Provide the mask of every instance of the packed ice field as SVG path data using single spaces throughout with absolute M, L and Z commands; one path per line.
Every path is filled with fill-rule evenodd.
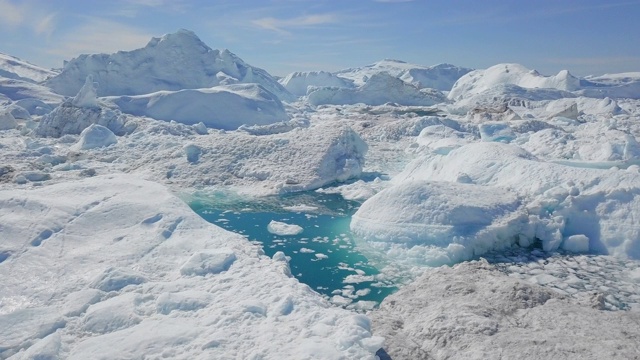
M 474 70 L 447 64 L 420 66 L 392 59 L 337 72 L 297 72 L 278 79 L 227 50 L 213 50 L 187 29 L 153 38 L 145 48 L 111 54 L 81 55 L 59 69 L 48 70 L 1 53 L 0 60 L 0 359 L 427 359 L 546 358 L 569 359 L 632 359 L 640 356 L 640 72 L 576 77 L 566 70 L 550 77 L 515 63 Z M 302 256 L 338 276 L 312 288 L 303 276 L 321 270 L 294 263 Z M 330 204 L 291 194 L 333 194 L 356 204 L 353 208 L 327 209 Z M 241 217 L 269 198 L 269 210 L 259 209 L 263 226 Z M 333 218 L 348 220 L 348 229 L 333 229 Z M 397 292 L 374 299 L 369 296 L 383 287 Z

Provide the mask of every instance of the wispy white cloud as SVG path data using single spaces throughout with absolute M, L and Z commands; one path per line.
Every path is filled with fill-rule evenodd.
M 116 22 L 92 17 L 86 17 L 82 25 L 75 27 L 59 37 L 55 42 L 45 49 L 46 53 L 60 57 L 63 59 L 69 59 L 85 53 L 110 53 L 122 50 L 130 50 L 145 46 L 151 38 L 151 34 L 142 29 Z
M 112 15 L 130 18 L 135 18 L 142 12 L 152 10 L 171 12 L 183 13 L 187 10 L 189 6 L 188 2 L 181 0 L 121 0 L 115 8 L 108 14 Z
M 51 13 L 46 15 L 40 19 L 36 22 L 34 30 L 36 34 L 41 35 L 45 35 L 50 38 L 56 27 L 56 23 L 58 15 L 57 13 Z
M 16 2 L 8 0 L 0 0 L 0 29 L 11 31 L 21 30 L 26 28 L 32 31 L 37 35 L 51 36 L 56 27 L 56 12 L 49 10 L 47 6 L 38 5 L 34 3 Z
M 10 1 L 6 0 L 0 0 L 0 24 L 10 27 L 16 27 L 22 25 L 26 18 L 27 13 L 25 7 L 14 4 Z
M 274 31 L 282 34 L 291 35 L 291 31 L 286 30 L 295 28 L 308 27 L 339 22 L 340 18 L 337 14 L 329 13 L 323 14 L 315 14 L 286 19 L 279 19 L 271 17 L 260 18 L 252 21 L 252 24 L 264 29 Z

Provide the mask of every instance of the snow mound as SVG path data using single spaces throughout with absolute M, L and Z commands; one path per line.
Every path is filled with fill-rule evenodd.
M 30 82 L 41 82 L 57 74 L 55 71 L 45 69 L 27 62 L 18 58 L 6 54 L 0 53 L 0 77 L 2 77 Z
M 112 131 L 105 127 L 97 124 L 93 124 L 88 127 L 81 132 L 80 138 L 77 144 L 71 147 L 74 150 L 84 150 L 97 148 L 101 147 L 105 147 L 117 143 L 117 139 L 115 135 Z
M 333 306 L 316 293 L 289 276 L 286 262 L 272 260 L 244 238 L 208 223 L 197 215 L 182 201 L 161 185 L 128 175 L 109 175 L 31 188 L 0 190 L 1 252 L 10 254 L 0 265 L 0 299 L 3 305 L 0 315 L 0 358 L 21 357 L 41 352 L 51 358 L 77 359 L 156 358 L 164 357 L 198 359 L 268 358 L 375 359 L 374 353 L 382 346 L 382 338 L 372 336 L 368 318 Z
M 297 96 L 301 97 L 307 94 L 308 87 L 329 87 L 352 88 L 353 84 L 352 82 L 328 72 L 322 71 L 312 72 L 294 72 L 279 80 L 279 83 L 283 85 L 288 91 Z
M 369 78 L 364 84 L 354 89 L 349 88 L 327 87 L 309 88 L 307 98 L 308 102 L 313 105 L 318 105 L 329 104 L 340 105 L 362 103 L 369 105 L 381 105 L 390 102 L 402 105 L 417 106 L 431 106 L 444 100 L 444 95 L 436 91 L 422 91 L 416 87 L 386 73 L 376 73 Z
M 374 331 L 387 339 L 385 349 L 391 359 L 421 359 L 427 354 L 429 359 L 495 359 L 499 358 L 536 359 L 586 359 L 593 360 L 607 358 L 627 359 L 637 356 L 637 340 L 640 336 L 640 328 L 636 325 L 640 318 L 640 313 L 636 311 L 602 311 L 589 304 L 560 295 L 556 292 L 506 275 L 485 261 L 458 264 L 454 268 L 442 267 L 430 271 L 385 299 L 378 310 L 371 313 Z
M 118 106 L 123 112 L 138 116 L 146 116 L 160 120 L 168 121 L 173 120 L 185 124 L 194 125 L 201 122 L 208 127 L 229 130 L 234 130 L 243 125 L 265 125 L 290 120 L 284 108 L 279 99 L 259 85 L 255 84 L 235 84 L 237 85 L 218 86 L 206 89 L 190 89 L 175 91 L 162 91 L 144 95 L 112 97 L 105 98 Z
M 521 224 L 529 220 L 521 207 L 521 202 L 516 195 L 504 189 L 482 186 L 449 182 L 419 181 L 407 181 L 383 190 L 366 201 L 352 217 L 351 230 L 357 235 L 370 242 L 390 242 L 401 243 L 408 247 L 418 245 L 426 247 L 423 263 L 430 266 L 437 266 L 466 260 L 490 250 L 509 247 L 520 230 Z
M 498 64 L 484 70 L 476 70 L 468 73 L 461 77 L 454 85 L 447 97 L 452 100 L 460 100 L 484 92 L 498 85 L 510 84 L 529 89 L 538 88 L 547 88 L 565 91 L 574 91 L 579 89 L 580 85 L 580 80 L 572 75 L 566 70 L 560 71 L 556 76 L 543 76 L 534 70 L 530 70 L 519 64 Z
M 267 229 L 270 233 L 281 236 L 288 236 L 297 235 L 303 232 L 303 228 L 301 226 L 293 224 L 289 224 L 273 220 L 268 224 Z
M 201 41 L 192 31 L 180 30 L 174 33 L 167 34 L 160 38 L 152 38 L 144 48 L 131 51 L 122 51 L 112 54 L 104 54 L 82 55 L 67 62 L 59 75 L 48 80 L 46 84 L 56 92 L 68 96 L 74 96 L 82 86 L 86 77 L 92 73 L 101 85 L 98 91 L 98 96 L 119 95 L 140 95 L 164 90 L 173 91 L 185 89 L 198 89 L 237 83 L 257 83 L 284 100 L 290 100 L 293 96 L 264 70 L 250 66 L 228 50 L 213 50 Z
M 459 67 L 449 64 L 441 64 L 428 67 L 408 63 L 398 60 L 387 59 L 362 67 L 343 70 L 336 72 L 337 76 L 351 80 L 357 85 L 363 85 L 368 79 L 377 74 L 382 73 L 387 73 L 419 88 L 431 88 L 443 91 L 449 91 L 457 80 L 462 76 L 470 71 L 470 69 Z

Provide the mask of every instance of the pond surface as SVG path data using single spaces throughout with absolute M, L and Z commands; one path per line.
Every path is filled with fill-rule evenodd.
M 386 281 L 384 276 L 379 273 L 378 264 L 365 257 L 349 229 L 350 218 L 360 204 L 356 202 L 344 200 L 340 195 L 308 192 L 248 201 L 233 195 L 221 193 L 213 194 L 196 194 L 190 202 L 191 207 L 201 216 L 208 221 L 223 228 L 243 235 L 251 241 L 262 245 L 266 254 L 272 256 L 278 251 L 284 252 L 290 259 L 289 264 L 293 275 L 316 291 L 324 295 L 336 304 L 350 308 L 363 309 L 372 308 L 397 289 L 391 281 Z M 295 235 L 278 235 L 268 232 L 267 227 L 272 220 L 302 227 L 302 232 Z

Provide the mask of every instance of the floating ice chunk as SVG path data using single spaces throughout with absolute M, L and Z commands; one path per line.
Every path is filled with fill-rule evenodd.
M 297 204 L 299 205 L 285 206 L 281 207 L 285 210 L 295 212 L 306 212 L 315 211 L 319 209 L 317 208 L 319 207 L 302 204 Z
M 319 253 L 315 254 L 315 256 L 316 258 L 321 260 L 322 259 L 326 259 L 329 257 L 325 254 L 321 253 Z
M 236 259 L 236 256 L 232 249 L 223 248 L 221 249 L 203 250 L 192 255 L 189 259 L 180 269 L 181 274 L 186 275 L 196 275 L 203 276 L 207 274 L 216 274 L 229 269 L 229 268 Z
M 311 249 L 306 248 L 302 248 L 298 251 L 301 253 L 314 253 L 315 251 Z
M 572 252 L 581 253 L 585 253 L 589 251 L 589 238 L 586 236 L 581 234 L 579 235 L 572 235 L 564 239 L 562 246 L 563 249 Z
M 105 147 L 117 143 L 117 139 L 115 135 L 112 131 L 105 127 L 97 124 L 93 124 L 88 127 L 81 132 L 79 141 L 71 148 L 77 150 L 84 150 L 96 148 Z
M 352 217 L 351 228 L 353 232 L 369 241 L 401 244 L 421 258 L 430 265 L 440 265 L 470 258 L 490 250 L 509 246 L 515 241 L 521 229 L 521 224 L 527 220 L 518 197 L 509 190 L 478 185 L 431 181 L 408 181 L 387 188 L 365 202 Z M 417 254 L 423 250 L 425 254 Z
M 293 224 L 288 224 L 272 220 L 268 225 L 267 229 L 270 233 L 281 236 L 286 236 L 295 235 L 299 234 L 303 232 L 303 228 L 301 226 Z

